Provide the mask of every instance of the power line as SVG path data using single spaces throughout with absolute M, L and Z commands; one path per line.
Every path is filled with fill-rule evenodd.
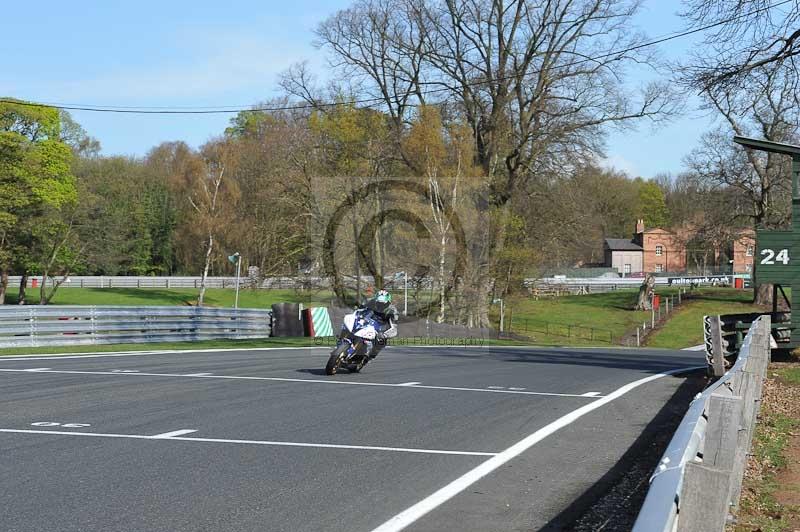
M 335 107 L 341 105 L 362 105 L 367 107 L 384 103 L 384 98 L 376 97 L 338 102 L 319 102 L 280 106 L 236 106 L 192 107 L 164 106 L 151 107 L 86 105 L 19 101 L 0 97 L 0 102 L 33 107 L 49 107 L 62 110 L 128 114 L 168 115 L 178 115 L 237 114 L 241 112 L 270 112 L 300 110 L 323 107 Z M 796 1 L 797 0 L 783 0 L 777 3 L 766 6 L 700 27 L 662 36 L 650 41 L 607 53 L 555 66 L 552 68 L 566 68 L 617 56 L 622 59 L 623 54 L 640 49 L 652 46 L 698 33 Z M 449 87 L 427 90 L 424 95 L 451 91 Z M 496 77 L 497 81 L 509 80 L 517 76 Z M 487 82 L 467 83 L 467 86 L 480 86 Z M 532 71 L 527 74 L 539 73 L 541 71 Z

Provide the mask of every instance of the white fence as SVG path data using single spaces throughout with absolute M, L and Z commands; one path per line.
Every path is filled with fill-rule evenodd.
M 270 336 L 271 328 L 271 311 L 252 309 L 221 309 L 217 308 L 153 306 L 149 307 L 95 306 L 52 306 L 0 306 L 0 347 L 37 347 L 41 346 L 109 344 L 188 341 L 216 339 L 263 338 Z

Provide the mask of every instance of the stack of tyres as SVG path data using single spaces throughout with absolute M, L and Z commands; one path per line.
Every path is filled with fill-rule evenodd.
M 300 311 L 300 305 L 296 303 L 278 303 L 272 305 L 272 336 L 277 337 L 300 337 L 304 336 L 304 332 L 303 323 Z

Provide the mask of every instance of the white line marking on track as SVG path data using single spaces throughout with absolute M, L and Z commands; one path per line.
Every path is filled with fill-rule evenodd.
M 124 373 L 104 371 L 54 370 L 42 369 L 37 371 L 42 373 L 63 374 L 106 375 L 130 377 L 161 377 L 242 380 L 301 383 L 358 386 L 389 387 L 438 390 L 512 394 L 538 396 L 568 397 L 577 398 L 587 398 L 583 395 L 545 392 L 517 391 L 498 389 L 457 387 L 425 385 L 412 385 L 389 383 L 378 383 L 372 382 L 290 378 L 268 377 L 215 375 L 156 373 L 139 372 L 135 373 Z M 23 373 L 31 371 L 29 370 L 0 368 L 0 372 L 13 373 Z
M 197 430 L 189 429 L 182 429 L 173 431 L 152 436 L 153 439 L 168 439 L 174 437 L 181 436 L 192 433 L 197 432 Z
M 198 377 L 209 376 L 214 375 L 211 373 L 196 373 L 192 374 L 187 374 L 183 376 L 192 377 Z
M 422 382 L 413 381 L 411 382 L 401 383 L 397 385 L 400 386 L 414 386 L 422 384 L 420 383 Z
M 39 430 L 0 429 L 0 433 L 42 434 L 51 435 L 79 436 L 109 438 L 136 439 L 168 441 L 196 442 L 203 443 L 221 443 L 255 445 L 293 447 L 321 448 L 378 451 L 397 452 L 417 454 L 431 454 L 473 456 L 496 456 L 498 453 L 409 448 L 332 444 L 277 441 L 245 440 L 209 438 L 191 438 L 187 437 L 158 435 L 154 436 L 123 434 L 93 433 L 59 431 Z
M 505 387 L 495 386 L 488 386 L 488 389 L 495 390 L 500 390 L 505 389 Z
M 458 478 L 411 507 L 393 517 L 377 528 L 372 532 L 397 532 L 407 527 L 431 511 L 440 506 L 478 481 L 529 449 L 548 436 L 569 425 L 581 417 L 622 396 L 639 386 L 665 376 L 704 368 L 707 366 L 695 366 L 668 371 L 650 376 L 630 383 L 602 398 L 577 409 L 540 429 Z
M 525 388 L 515 387 L 510 387 L 509 390 L 514 391 L 520 391 L 525 390 Z
M 29 368 L 21 371 L 30 372 L 38 372 L 50 370 L 52 368 Z
M 582 395 L 582 396 L 587 397 L 595 397 L 600 396 L 600 392 L 593 391 L 591 392 L 587 392 L 583 394 Z

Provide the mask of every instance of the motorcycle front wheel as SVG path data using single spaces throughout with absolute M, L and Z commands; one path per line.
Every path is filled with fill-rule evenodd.
M 327 375 L 335 375 L 337 372 L 346 352 L 348 344 L 347 343 L 343 343 L 336 347 L 331 353 L 328 361 L 326 365 L 325 370 Z

